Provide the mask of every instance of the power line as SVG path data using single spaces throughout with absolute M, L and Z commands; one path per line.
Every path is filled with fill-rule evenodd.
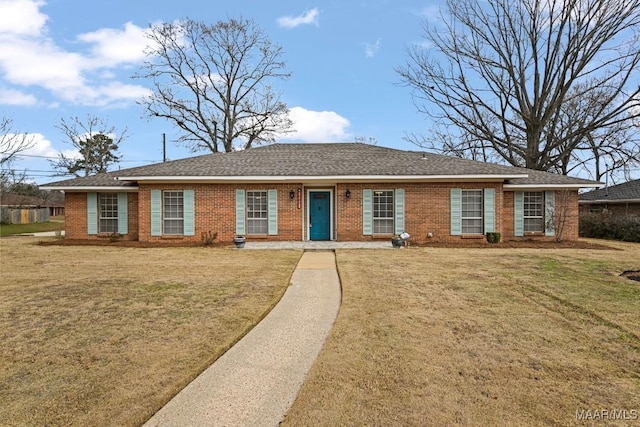
M 19 154 L 15 156 L 17 158 L 21 157 L 38 158 L 57 160 L 59 158 L 57 157 L 47 156 L 37 155 Z M 155 160 L 144 159 L 136 160 L 129 160 L 125 159 L 123 160 L 119 160 L 119 163 L 128 163 L 139 162 L 154 163 L 158 163 L 161 161 L 157 159 Z

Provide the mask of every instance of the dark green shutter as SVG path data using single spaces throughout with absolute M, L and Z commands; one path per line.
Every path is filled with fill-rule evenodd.
M 186 236 L 195 236 L 195 213 L 194 190 L 183 190 L 183 233 Z
M 484 188 L 484 232 L 495 232 L 495 188 Z
M 372 235 L 372 230 L 373 214 L 372 210 L 373 208 L 373 193 L 371 189 L 363 189 L 363 207 L 362 205 L 363 212 L 363 235 Z
M 118 233 L 122 235 L 128 234 L 128 193 L 118 193 L 117 198 L 118 198 L 117 202 L 118 204 L 117 208 L 118 212 Z
M 395 189 L 395 234 L 402 234 L 405 230 L 405 194 L 404 189 Z
M 276 189 L 268 190 L 268 235 L 278 235 L 278 203 L 277 199 L 278 195 L 278 191 Z
M 521 191 L 515 191 L 514 194 L 514 236 L 524 236 L 524 193 Z
M 245 235 L 245 190 L 237 189 L 235 199 L 236 226 L 236 235 Z
M 163 227 L 162 226 L 162 190 L 151 190 L 151 236 L 162 236 Z
M 450 234 L 454 236 L 462 235 L 462 190 L 458 188 L 452 188 L 450 191 Z
M 555 191 L 545 191 L 545 236 L 555 236 L 555 227 L 554 223 L 555 211 Z
M 98 234 L 98 210 L 97 193 L 91 192 L 87 194 L 87 232 L 89 235 Z

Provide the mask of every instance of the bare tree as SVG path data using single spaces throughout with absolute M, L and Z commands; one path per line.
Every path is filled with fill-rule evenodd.
M 148 35 L 150 42 L 147 52 L 148 58 L 135 77 L 152 79 L 154 93 L 140 101 L 150 118 L 161 117 L 168 120 L 182 131 L 179 140 L 194 151 L 207 150 L 214 152 L 247 149 L 257 144 L 274 141 L 277 136 L 287 132 L 292 124 L 288 116 L 288 109 L 272 85 L 274 81 L 290 78 L 290 74 L 281 58 L 283 51 L 281 47 L 273 43 L 253 21 L 244 19 L 220 21 L 213 25 L 187 19 L 176 23 L 166 23 L 152 27 Z
M 556 112 L 558 118 L 554 121 L 558 128 L 552 134 L 562 136 L 563 143 L 557 147 L 552 156 L 557 156 L 559 160 L 553 170 L 563 174 L 574 172 L 584 172 L 595 180 L 599 180 L 615 171 L 621 172 L 623 176 L 628 177 L 631 169 L 640 163 L 640 128 L 634 119 L 623 120 L 586 132 L 577 131 L 580 127 L 594 119 L 593 115 L 601 109 L 609 110 L 615 106 L 601 106 L 601 100 L 609 97 L 610 88 L 605 87 L 595 88 L 586 93 L 582 91 L 583 84 L 578 84 L 568 92 L 566 100 Z
M 495 155 L 509 164 L 542 170 L 567 170 L 572 162 L 585 156 L 577 156 L 576 149 L 590 146 L 589 139 L 603 129 L 614 132 L 619 126 L 629 129 L 629 124 L 640 117 L 640 87 L 638 83 L 638 65 L 640 61 L 640 0 L 448 0 L 448 17 L 443 17 L 443 26 L 425 26 L 426 45 L 408 48 L 408 65 L 397 69 L 404 83 L 413 89 L 414 101 L 420 111 L 434 118 L 437 126 L 447 126 L 452 140 L 459 142 L 447 148 L 468 156 L 470 151 Z M 568 101 L 589 109 L 576 116 L 567 116 L 565 105 Z
M 85 121 L 73 116 L 70 120 L 61 119 L 56 127 L 64 132 L 67 138 L 67 143 L 74 147 L 78 152 L 79 156 L 69 156 L 62 153 L 58 153 L 58 159 L 50 162 L 54 168 L 59 171 L 58 176 L 65 175 L 86 176 L 97 173 L 107 172 L 110 166 L 119 162 L 121 158 L 118 152 L 120 143 L 127 137 L 127 128 L 118 133 L 114 127 L 109 125 L 102 119 L 88 114 Z
M 546 212 L 547 224 L 545 224 L 545 228 L 554 230 L 554 234 L 556 242 L 562 242 L 564 238 L 564 234 L 570 222 L 577 221 L 578 215 L 574 208 L 575 204 L 574 196 L 575 198 L 575 192 L 568 190 L 555 191 L 553 208 Z
M 3 185 L 7 184 L 7 180 L 16 174 L 11 169 L 11 162 L 21 153 L 32 147 L 35 143 L 33 136 L 26 133 L 18 133 L 13 128 L 13 120 L 3 115 L 0 119 L 0 181 Z

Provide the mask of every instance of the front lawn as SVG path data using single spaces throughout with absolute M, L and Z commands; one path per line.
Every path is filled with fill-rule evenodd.
M 243 251 L 202 247 L 182 248 L 135 248 L 100 246 L 39 246 L 35 238 L 9 238 L 0 240 L 0 425 L 17 426 L 136 426 L 141 424 L 257 323 L 282 296 L 300 255 L 301 251 Z
M 26 234 L 40 232 L 57 231 L 65 229 L 64 217 L 51 217 L 52 220 L 47 222 L 27 224 L 0 224 L 0 237 L 19 234 Z
M 574 425 L 640 422 L 640 283 L 619 276 L 624 270 L 640 270 L 640 244 L 606 243 L 623 250 L 547 249 L 458 249 L 424 248 L 392 251 L 340 250 L 336 256 L 343 288 L 342 306 L 335 325 L 295 404 L 285 419 L 285 425 L 385 425 Z M 605 409 L 608 418 L 599 418 Z

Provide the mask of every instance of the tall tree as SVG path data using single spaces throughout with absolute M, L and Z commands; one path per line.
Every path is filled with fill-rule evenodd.
M 447 14 L 439 25 L 425 25 L 426 44 L 407 48 L 408 64 L 397 69 L 404 82 L 413 89 L 414 101 L 420 111 L 434 118 L 437 126 L 448 126 L 444 149 L 466 156 L 478 155 L 487 159 L 498 158 L 513 165 L 542 170 L 565 171 L 572 167 L 570 163 L 585 162 L 593 150 L 599 152 L 599 145 L 591 143 L 596 134 L 610 134 L 620 128 L 632 133 L 640 115 L 639 65 L 640 61 L 640 0 L 447 0 Z M 413 135 L 408 138 L 420 144 L 430 139 Z M 637 152 L 636 148 L 625 146 L 629 153 Z
M 286 104 L 280 100 L 280 95 L 272 85 L 275 81 L 289 78 L 290 74 L 281 58 L 283 51 L 281 47 L 273 43 L 252 20 L 232 19 L 211 25 L 188 19 L 174 23 L 166 23 L 153 26 L 147 35 L 150 41 L 147 51 L 148 59 L 134 77 L 151 79 L 153 83 L 153 93 L 140 101 L 148 117 L 162 117 L 173 123 L 182 132 L 178 140 L 194 151 L 207 150 L 213 152 L 247 149 L 257 144 L 274 141 L 277 136 L 288 131 L 292 124 L 289 118 Z
M 3 187 L 11 181 L 11 177 L 15 177 L 15 173 L 11 168 L 11 163 L 21 153 L 32 147 L 35 143 L 33 136 L 26 133 L 20 133 L 15 131 L 13 127 L 13 120 L 3 115 L 0 119 L 0 182 Z
M 77 117 L 73 117 L 68 120 L 62 119 L 56 127 L 65 133 L 67 138 L 66 142 L 74 147 L 78 154 L 77 156 L 70 156 L 63 153 L 58 153 L 58 159 L 50 162 L 55 169 L 59 171 L 59 175 L 87 176 L 93 174 L 107 172 L 110 166 L 119 162 L 121 157 L 118 151 L 120 143 L 126 138 L 127 131 L 126 127 L 122 132 L 117 133 L 115 127 L 109 125 L 102 119 L 88 114 L 85 121 Z

